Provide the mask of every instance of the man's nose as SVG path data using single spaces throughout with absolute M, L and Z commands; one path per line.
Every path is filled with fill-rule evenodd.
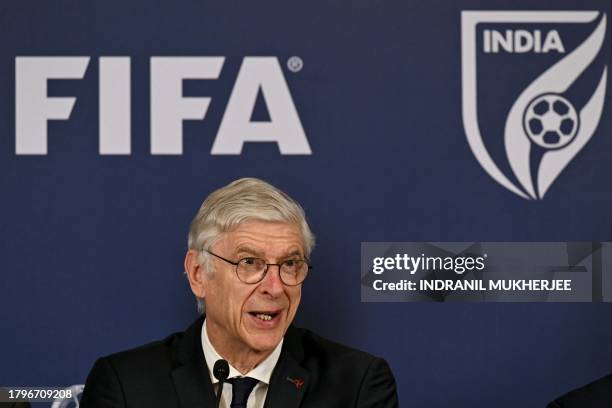
M 283 293 L 283 283 L 280 277 L 280 265 L 273 264 L 269 265 L 265 276 L 260 285 L 260 289 L 274 297 L 276 297 Z

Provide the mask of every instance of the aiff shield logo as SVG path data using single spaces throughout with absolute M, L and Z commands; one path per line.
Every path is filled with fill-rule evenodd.
M 602 115 L 607 79 L 607 68 L 602 50 L 606 29 L 606 14 L 595 11 L 462 11 L 462 113 L 465 132 L 473 154 L 488 174 L 505 188 L 526 199 L 542 199 L 563 170 L 593 136 Z

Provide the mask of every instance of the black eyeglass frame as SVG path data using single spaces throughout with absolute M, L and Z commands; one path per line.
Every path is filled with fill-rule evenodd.
M 291 286 L 291 287 L 300 285 L 304 282 L 310 271 L 313 267 L 307 260 L 303 259 L 289 259 L 279 264 L 273 263 L 267 263 L 263 258 L 253 257 L 248 257 L 242 258 L 236 262 L 230 260 L 216 254 L 206 249 L 202 249 L 207 253 L 228 263 L 235 266 L 235 272 L 237 277 L 242 283 L 251 284 L 256 284 L 261 282 L 265 277 L 268 271 L 270 266 L 279 266 L 279 277 L 282 283 L 287 286 Z M 244 282 L 240 277 L 238 273 L 238 267 L 241 261 L 246 259 L 260 259 L 264 261 L 266 266 L 260 279 L 254 282 Z M 294 284 L 289 284 L 284 281 L 281 273 L 280 272 L 283 264 L 287 262 L 293 262 L 298 261 L 304 262 L 307 266 L 307 272 L 303 280 L 298 283 Z

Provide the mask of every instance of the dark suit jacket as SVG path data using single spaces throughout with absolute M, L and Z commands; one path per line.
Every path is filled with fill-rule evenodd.
M 201 329 L 204 318 L 200 318 L 183 333 L 176 333 L 161 341 L 98 359 L 88 377 L 81 401 L 81 408 L 123 407 L 164 408 L 198 408 L 215 407 L 215 396 L 201 346 Z M 393 408 L 398 407 L 395 381 L 388 365 L 384 360 L 324 339 L 307 330 L 290 327 L 286 333 L 280 357 L 272 375 L 265 403 L 266 408 L 329 408 L 370 407 Z
M 546 408 L 612 408 L 612 374 L 609 375 L 566 394 L 550 403 Z

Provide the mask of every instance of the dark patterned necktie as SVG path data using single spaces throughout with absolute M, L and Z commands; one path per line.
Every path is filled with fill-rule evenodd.
M 226 380 L 232 384 L 232 398 L 230 408 L 246 408 L 248 398 L 251 392 L 255 386 L 259 381 L 253 378 L 247 377 L 237 377 Z

